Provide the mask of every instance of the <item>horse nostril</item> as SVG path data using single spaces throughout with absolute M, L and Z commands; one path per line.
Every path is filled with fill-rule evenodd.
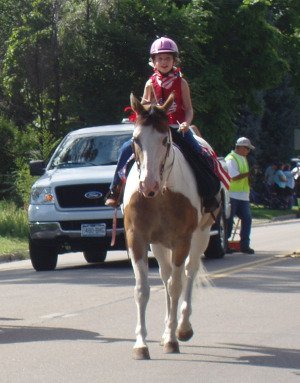
M 152 192 L 148 193 L 148 197 L 154 197 L 155 194 L 154 191 L 150 191 Z

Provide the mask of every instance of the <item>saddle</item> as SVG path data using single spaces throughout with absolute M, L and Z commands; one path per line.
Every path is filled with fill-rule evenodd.
M 219 178 L 215 173 L 213 169 L 213 165 L 209 161 L 205 153 L 198 152 L 183 138 L 182 134 L 175 129 L 170 129 L 172 137 L 173 143 L 178 147 L 189 164 L 190 165 L 195 177 L 197 185 L 197 189 L 200 196 L 205 199 L 210 199 L 217 195 L 220 189 L 220 182 Z

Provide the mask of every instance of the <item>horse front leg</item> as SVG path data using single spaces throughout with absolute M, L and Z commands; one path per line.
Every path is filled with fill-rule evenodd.
M 137 308 L 137 322 L 135 334 L 136 334 L 136 341 L 133 350 L 133 358 L 139 360 L 150 359 L 150 355 L 146 341 L 147 332 L 146 327 L 146 309 L 150 294 L 150 288 L 148 278 L 148 267 L 147 248 L 145 247 L 142 257 L 137 257 L 133 250 L 129 248 L 129 252 L 131 259 L 135 276 L 136 283 L 134 290 L 134 297 Z

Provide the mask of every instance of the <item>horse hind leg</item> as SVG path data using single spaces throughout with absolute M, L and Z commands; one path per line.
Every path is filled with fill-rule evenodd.
M 195 275 L 194 270 L 198 270 L 197 261 L 195 258 L 192 267 L 191 261 L 189 256 L 186 263 L 185 278 L 185 284 L 183 297 L 183 301 L 180 308 L 181 314 L 176 332 L 177 339 L 181 341 L 187 341 L 191 339 L 193 335 L 193 331 L 192 326 L 190 322 L 190 317 L 192 313 L 192 291 L 194 283 Z M 200 261 L 200 257 L 198 256 L 198 257 Z
M 166 328 L 168 321 L 170 313 L 170 296 L 168 290 L 168 281 L 171 275 L 172 270 L 171 261 L 171 251 L 163 246 L 159 244 L 152 244 L 151 249 L 158 263 L 160 276 L 164 285 L 165 289 L 166 314 L 165 315 L 165 330 L 162 336 L 161 345 L 162 347 L 165 342 L 166 332 Z
M 193 335 L 193 331 L 192 326 L 190 322 L 190 317 L 192 313 L 192 294 L 195 278 L 199 270 L 201 263 L 201 255 L 204 251 L 208 243 L 209 237 L 209 228 L 202 231 L 198 228 L 198 233 L 196 232 L 193 237 L 190 252 L 185 264 L 185 285 L 183 297 L 183 301 L 181 307 L 181 314 L 176 332 L 177 340 L 183 341 L 187 341 L 191 339 Z
M 182 275 L 183 265 L 180 266 L 172 265 L 172 272 L 171 276 L 168 281 L 167 287 L 170 298 L 170 305 L 169 316 L 166 325 L 163 342 L 164 352 L 167 353 L 179 353 L 179 345 L 178 340 L 176 335 L 177 321 L 178 302 L 181 294 L 182 288 Z

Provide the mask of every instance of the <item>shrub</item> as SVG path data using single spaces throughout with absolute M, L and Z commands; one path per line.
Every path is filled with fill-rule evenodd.
M 0 203 L 0 236 L 15 237 L 13 238 L 26 239 L 28 236 L 28 228 L 27 213 L 25 209 L 17 208 L 16 204 L 12 202 L 2 201 Z

